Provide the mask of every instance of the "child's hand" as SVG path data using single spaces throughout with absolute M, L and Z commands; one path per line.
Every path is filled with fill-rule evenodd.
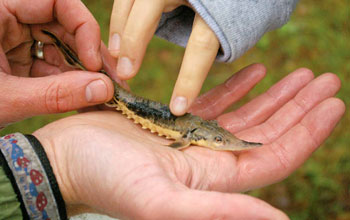
M 160 19 L 163 12 L 169 12 L 182 5 L 188 5 L 187 1 L 181 0 L 154 0 L 150 1 L 144 0 L 115 0 L 111 17 L 109 47 L 112 56 L 119 58 L 117 69 L 117 73 L 120 78 L 124 80 L 134 77 L 140 68 L 147 46 L 154 34 Z M 173 114 L 180 115 L 186 113 L 188 109 L 201 90 L 202 85 L 216 57 L 219 47 L 219 42 L 215 35 L 200 16 L 196 15 L 193 26 L 192 32 L 188 42 L 182 65 L 180 71 L 171 99 L 170 108 Z

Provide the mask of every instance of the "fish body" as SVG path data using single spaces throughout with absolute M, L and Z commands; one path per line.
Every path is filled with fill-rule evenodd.
M 168 106 L 161 103 L 137 96 L 124 89 L 112 80 L 114 84 L 114 98 L 105 105 L 112 107 L 121 112 L 128 118 L 141 125 L 143 129 L 149 129 L 152 133 L 156 133 L 160 136 L 164 136 L 175 141 L 168 146 L 178 149 L 184 149 L 192 144 L 216 150 L 236 151 L 249 149 L 258 147 L 262 145 L 261 143 L 248 142 L 237 138 L 232 134 L 218 125 L 217 120 L 205 120 L 197 116 L 188 113 L 182 116 L 176 116 L 172 114 Z M 73 50 L 52 33 L 42 29 L 43 33 L 50 37 L 57 48 L 63 55 L 67 63 L 72 66 L 85 70 L 86 69 Z M 102 73 L 106 74 L 102 69 Z

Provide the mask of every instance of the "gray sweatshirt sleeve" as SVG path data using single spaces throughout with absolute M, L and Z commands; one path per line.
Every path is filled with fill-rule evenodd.
M 287 22 L 298 0 L 188 0 L 197 13 L 202 17 L 209 26 L 215 33 L 221 44 L 221 49 L 218 54 L 217 60 L 223 62 L 231 62 L 239 57 L 256 44 L 259 39 L 267 32 L 280 27 Z M 181 46 L 185 47 L 187 43 L 192 30 L 192 25 L 194 18 L 194 11 L 187 7 L 182 6 L 171 12 L 163 14 L 157 30 L 156 35 Z

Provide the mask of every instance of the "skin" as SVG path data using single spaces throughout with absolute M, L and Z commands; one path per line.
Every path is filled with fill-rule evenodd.
M 154 0 L 151 2 L 144 0 L 114 0 L 113 11 L 112 9 L 110 28 L 109 50 L 113 57 L 118 58 L 117 74 L 119 78 L 126 80 L 135 76 L 140 68 L 147 46 L 153 36 L 163 12 L 169 12 L 182 5 L 190 6 L 187 1 L 181 0 Z M 173 114 L 179 116 L 186 113 L 195 99 L 198 95 L 205 79 L 216 57 L 219 47 L 219 42 L 215 35 L 200 16 L 196 15 L 194 20 L 192 32 L 188 42 L 179 74 L 178 78 L 175 85 L 170 104 L 170 109 Z M 128 65 L 124 60 L 129 60 Z
M 178 117 L 171 114 L 167 105 L 136 96 L 124 89 L 118 83 L 114 83 L 114 95 L 113 99 L 105 104 L 109 107 L 116 108 L 116 110 L 120 111 L 135 123 L 139 123 L 143 129 L 149 129 L 152 133 L 156 132 L 160 136 L 165 136 L 176 141 L 169 146 L 179 149 L 182 149 L 192 144 L 209 148 L 215 150 L 230 150 L 234 151 L 241 150 L 245 150 L 260 146 L 262 144 L 246 142 L 238 139 L 230 133 L 218 125 L 216 121 L 212 120 L 207 121 L 197 116 L 195 116 L 189 113 L 185 115 Z M 52 39 L 55 46 L 62 54 L 68 64 L 82 70 L 86 70 L 86 68 L 79 59 L 75 53 L 63 42 L 52 33 L 42 29 L 42 32 Z
M 295 78 L 289 76 L 260 98 L 254 100 L 236 111 L 217 117 L 220 123 L 241 138 L 260 141 L 266 144 L 263 148 L 238 154 L 211 151 L 203 148 L 192 147 L 181 152 L 163 146 L 164 140 L 138 128 L 128 120 L 114 112 L 95 112 L 73 116 L 53 123 L 39 130 L 34 133 L 44 145 L 65 200 L 70 214 L 86 211 L 107 213 L 112 216 L 139 219 L 215 219 L 219 218 L 240 219 L 286 219 L 285 215 L 262 201 L 238 193 L 243 191 L 268 185 L 281 180 L 302 164 L 330 133 L 344 112 L 345 106 L 340 100 L 332 98 L 340 86 L 339 80 L 334 74 L 325 74 L 314 80 L 311 71 L 301 69 L 290 75 L 300 75 Z M 42 27 L 54 32 L 77 50 L 80 58 L 90 70 L 99 70 L 102 65 L 99 53 L 101 46 L 96 23 L 80 1 L 48 0 L 21 1 L 17 0 L 0 0 L 1 23 L 0 36 L 0 83 L 0 126 L 33 115 L 65 111 L 99 103 L 86 101 L 86 87 L 92 81 L 100 79 L 106 84 L 107 92 L 101 95 L 108 101 L 112 95 L 112 87 L 107 77 L 94 73 L 75 71 L 57 75 L 68 70 L 52 46 L 45 46 L 45 60 L 33 60 L 29 54 L 32 38 L 48 42 L 39 32 Z M 240 98 L 264 76 L 266 70 L 260 65 L 253 65 L 237 74 L 225 83 L 198 99 L 191 111 L 205 118 L 215 118 L 228 106 Z M 101 51 L 103 59 L 110 61 L 104 52 L 103 45 Z M 106 62 L 106 69 L 113 67 L 113 63 Z M 39 78 L 22 78 L 22 76 L 30 76 Z M 82 16 L 70 16 L 77 13 Z
M 239 138 L 261 142 L 266 145 L 257 149 L 237 153 L 216 151 L 194 146 L 181 151 L 175 150 L 164 146 L 168 141 L 142 129 L 117 112 L 93 112 L 72 116 L 48 125 L 34 133 L 43 145 L 51 163 L 70 215 L 80 213 L 84 211 L 104 213 L 114 217 L 131 219 L 288 219 L 284 214 L 262 201 L 240 193 L 249 190 L 258 188 L 281 181 L 289 175 L 305 161 L 322 143 L 330 134 L 345 111 L 344 103 L 334 96 L 341 86 L 337 75 L 326 73 L 314 79 L 313 73 L 306 69 L 298 69 L 277 83 L 266 92 L 234 111 L 225 114 L 221 114 L 226 108 L 244 96 L 265 74 L 265 69 L 262 65 L 256 64 L 243 69 L 226 82 L 198 98 L 193 107 L 192 112 L 205 118 L 217 118 L 221 125 L 235 133 Z M 226 100 L 220 97 L 231 97 Z
M 55 33 L 73 48 L 75 48 L 80 58 L 89 70 L 96 71 L 102 68 L 102 58 L 108 69 L 114 69 L 115 63 L 108 54 L 108 50 L 101 43 L 99 26 L 93 17 L 81 1 L 77 0 L 0 0 L 0 92 L 1 96 L 0 109 L 0 128 L 12 122 L 32 116 L 42 114 L 64 112 L 98 104 L 108 101 L 113 96 L 113 85 L 108 77 L 97 73 L 78 71 L 73 71 L 65 65 L 61 57 L 51 44 L 44 47 L 45 60 L 36 59 L 31 56 L 31 46 L 34 39 L 49 43 L 50 39 L 41 33 L 40 29 L 46 29 Z M 72 14 L 79 14 L 79 16 L 72 16 Z

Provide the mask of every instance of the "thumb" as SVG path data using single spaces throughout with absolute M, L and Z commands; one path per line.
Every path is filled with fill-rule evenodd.
M 153 197 L 152 201 L 148 201 L 147 209 L 144 209 L 143 212 L 145 219 L 200 219 L 204 220 L 217 219 L 233 219 L 231 220 L 253 219 L 289 220 L 289 218 L 279 210 L 260 200 L 246 195 L 225 193 L 210 191 L 188 190 L 181 191 L 175 190 L 173 192 L 163 193 L 162 196 Z
M 36 115 L 52 113 L 58 113 L 65 112 L 109 101 L 113 95 L 113 83 L 106 75 L 89 72 L 75 71 L 55 75 L 36 78 L 27 78 L 1 74 L 0 77 L 0 125 L 3 125 Z

